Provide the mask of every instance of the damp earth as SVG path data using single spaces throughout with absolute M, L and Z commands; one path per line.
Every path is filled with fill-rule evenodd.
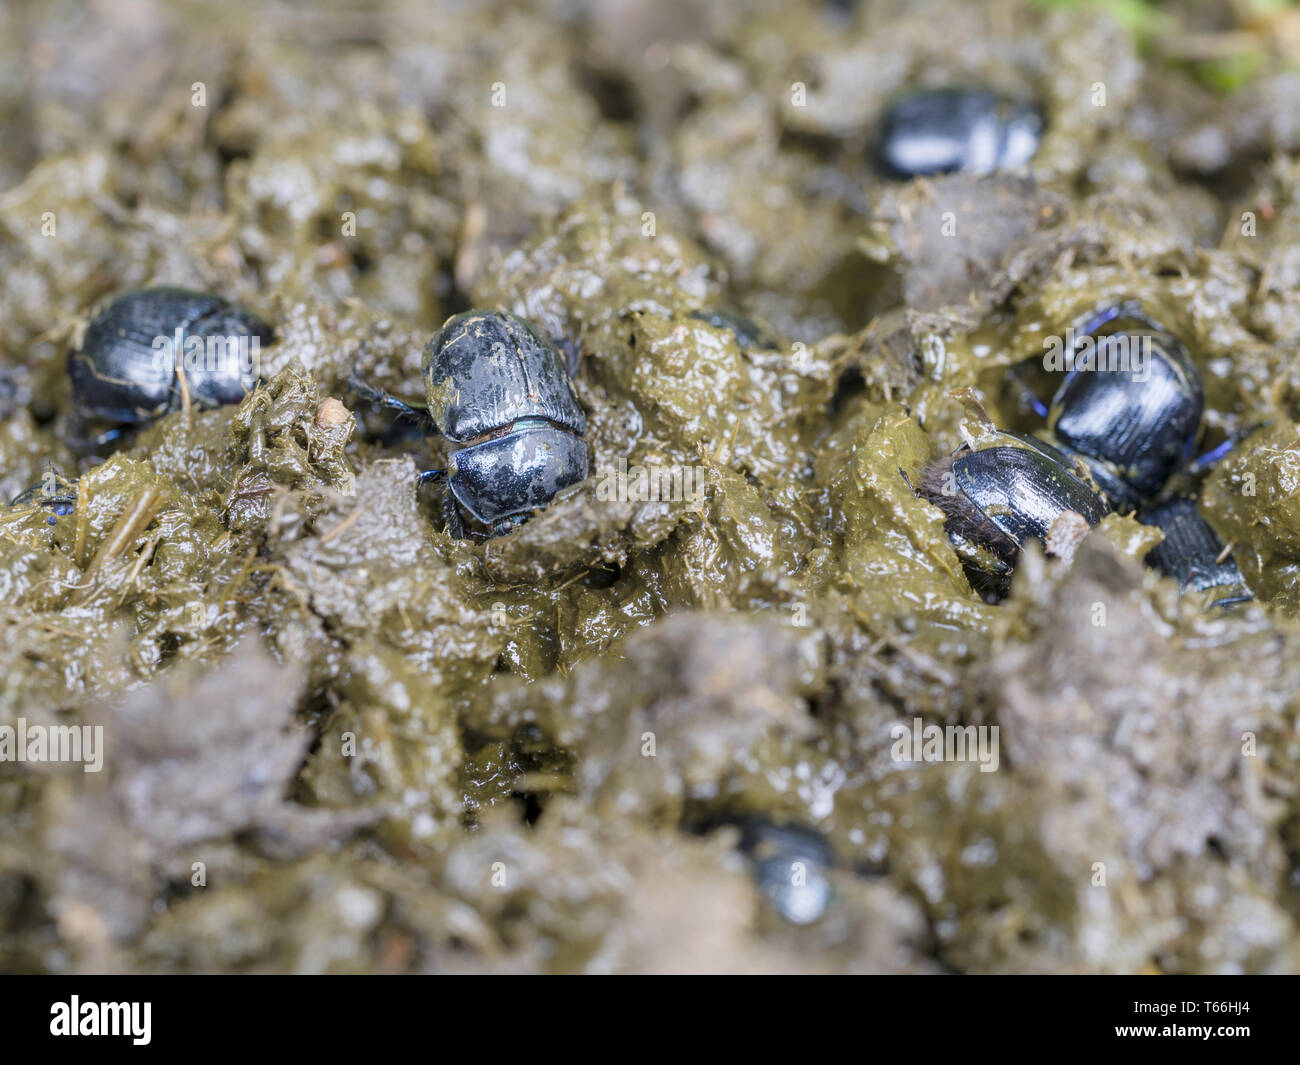
M 1300 962 L 1300 148 L 1297 8 L 1230 27 L 1251 47 L 1233 63 L 1180 45 L 1221 31 L 1229 5 L 1182 5 L 1120 24 L 1089 6 L 1046 3 L 385 3 L 375 7 L 141 2 L 0 7 L 0 498 L 13 500 L 54 471 L 75 505 L 0 507 L 0 727 L 102 736 L 102 765 L 0 758 L 0 968 L 11 971 L 240 972 L 1297 972 Z M 989 604 L 971 587 L 937 509 L 912 491 L 923 468 L 983 432 L 972 399 L 1002 429 L 1041 431 L 1016 377 L 1070 321 L 1114 300 L 1136 300 L 1185 344 L 1205 383 L 1204 447 L 1236 443 L 1194 488 L 1203 515 L 1230 549 L 1255 600 L 1221 611 L 1142 564 L 1160 534 L 1131 516 L 1108 515 L 1062 559 L 1027 546 L 1005 602 Z M 420 350 L 445 319 L 475 306 L 521 314 L 575 358 L 592 473 L 507 536 L 451 539 L 432 488 L 415 483 L 447 450 L 349 391 L 353 370 L 402 399 L 421 401 Z M 71 399 L 65 356 L 91 311 L 119 293 L 156 284 L 222 294 L 273 326 L 258 387 L 236 406 L 186 406 L 96 449 Z M 895 180 L 879 172 L 872 149 L 876 119 L 906 89 L 953 84 L 1036 102 L 1044 122 L 1036 154 L 1016 172 Z M 915 725 L 997 735 L 997 761 L 897 754 Z M 798 856 L 804 894 L 782 881 L 781 854 Z

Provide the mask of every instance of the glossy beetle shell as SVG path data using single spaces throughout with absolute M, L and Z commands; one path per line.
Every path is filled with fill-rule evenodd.
M 447 479 L 450 492 L 462 509 L 496 536 L 511 530 L 529 512 L 546 506 L 560 489 L 587 479 L 591 452 L 584 438 L 587 423 L 559 349 L 525 320 L 508 312 L 475 310 L 451 317 L 425 347 L 422 365 L 430 418 L 437 429 L 452 442 L 465 445 L 448 456 Z
M 465 442 L 503 428 L 522 418 L 541 418 L 567 428 L 580 436 L 586 432 L 586 421 L 557 348 L 522 318 L 502 311 L 470 311 L 450 318 L 426 346 L 423 358 L 423 372 L 431 416 L 440 432 L 453 442 Z
M 1199 373 L 1179 342 L 1161 328 L 1130 319 L 1123 328 L 1095 338 L 1095 368 L 1070 370 L 1052 401 L 1047 427 L 1061 445 L 1082 459 L 1115 508 L 1126 511 L 1157 495 L 1176 468 L 1188 458 L 1199 432 L 1204 402 Z M 1140 373 L 1133 361 L 1134 344 L 1148 343 L 1144 369 Z M 1127 357 L 1127 368 L 1104 369 L 1107 364 L 1122 368 Z
M 449 486 L 461 505 L 483 524 L 491 525 L 506 518 L 545 506 L 563 488 L 587 478 L 590 452 L 585 441 L 573 433 L 540 420 L 517 423 L 510 432 L 457 451 L 450 457 L 448 471 Z
M 178 408 L 183 399 L 175 365 L 161 355 L 156 343 L 158 337 L 173 338 L 179 328 L 184 338 L 220 339 L 258 338 L 259 345 L 273 341 L 272 331 L 264 322 L 217 296 L 173 288 L 147 288 L 118 297 L 89 321 L 79 345 L 68 354 L 68 370 L 76 403 L 83 414 L 122 423 L 139 423 Z M 256 376 L 236 358 L 223 358 L 208 366 L 186 372 L 186 384 L 195 405 L 212 406 L 238 402 L 256 385 Z
M 974 450 L 964 448 L 926 469 L 918 493 L 946 513 L 945 527 L 969 570 L 982 571 L 989 589 L 998 594 L 1006 590 L 1013 566 L 1026 539 L 1043 540 L 1055 520 L 1067 510 L 1077 512 L 1092 526 L 1109 512 L 1108 504 L 1076 470 L 1066 455 L 1035 439 L 1004 432 L 1003 437 L 1016 442 Z M 981 549 L 993 558 L 979 554 Z
M 1141 523 L 1161 528 L 1165 539 L 1148 553 L 1146 563 L 1180 582 L 1180 587 L 1208 591 L 1222 588 L 1226 595 L 1216 600 L 1215 605 L 1224 605 L 1249 600 L 1251 595 L 1235 562 L 1229 557 L 1219 560 L 1223 550 L 1223 544 L 1211 526 L 1200 514 L 1195 499 L 1180 498 L 1163 502 L 1140 515 Z
M 830 845 L 821 834 L 798 825 L 776 825 L 764 820 L 751 819 L 744 824 L 740 847 L 753 860 L 756 884 L 761 893 L 786 922 L 796 925 L 809 925 L 821 918 L 832 900 L 833 892 L 827 873 L 835 860 Z
M 942 88 L 910 92 L 890 105 L 881 118 L 876 147 L 879 163 L 892 176 L 904 178 L 960 171 L 976 175 L 1023 167 L 1036 152 L 1043 127 L 1042 116 L 1036 108 L 980 89 Z

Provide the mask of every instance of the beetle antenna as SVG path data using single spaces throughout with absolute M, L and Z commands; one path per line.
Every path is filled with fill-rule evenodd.
M 1264 428 L 1268 423 L 1262 422 L 1251 426 L 1245 430 L 1227 439 L 1208 452 L 1194 459 L 1187 464 L 1182 472 L 1198 475 L 1209 469 L 1242 442 L 1260 428 Z
M 400 418 L 408 418 L 418 423 L 431 435 L 439 434 L 436 424 L 427 410 L 399 399 L 387 391 L 369 384 L 362 380 L 354 366 L 346 380 L 349 387 L 356 395 L 380 408 L 393 413 Z
M 1007 376 L 1015 383 L 1023 401 L 1027 403 L 1037 416 L 1046 420 L 1050 412 L 1049 408 L 1030 387 L 1021 371 L 1022 367 L 1018 365 L 1011 368 Z

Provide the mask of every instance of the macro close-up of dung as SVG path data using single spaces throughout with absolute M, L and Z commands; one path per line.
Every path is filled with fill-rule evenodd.
M 1209 973 L 1300 973 L 1300 6 L 1279 2 L 585 0 L 344 3 L 14 0 L 0 4 L 0 972 L 27 973 Z

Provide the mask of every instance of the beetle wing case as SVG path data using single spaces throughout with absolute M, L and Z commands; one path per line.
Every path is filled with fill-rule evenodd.
M 519 317 L 501 312 L 472 311 L 452 317 L 424 348 L 423 370 L 431 414 L 440 431 L 452 441 L 465 441 L 500 429 L 522 418 L 540 418 L 571 429 L 580 436 L 586 432 L 586 418 L 578 404 L 559 349 Z
M 1066 509 L 1078 512 L 1092 525 L 1101 520 L 1106 511 L 1105 503 L 1065 465 L 1053 463 L 1038 452 L 1026 448 L 1004 447 L 975 452 L 958 459 L 954 466 L 958 487 L 974 504 L 1005 532 L 1022 545 L 1029 538 L 1043 539 L 1054 522 Z
M 1060 442 L 1082 457 L 1115 504 L 1127 507 L 1158 492 L 1185 455 L 1199 428 L 1204 401 L 1198 373 L 1175 338 L 1154 330 L 1101 336 L 1095 340 L 1097 366 L 1069 373 L 1053 400 L 1049 428 Z M 1140 365 L 1135 359 L 1134 346 L 1146 343 Z
M 568 431 L 542 422 L 537 425 L 517 426 L 513 431 L 453 453 L 449 462 L 449 486 L 458 501 L 478 521 L 489 524 L 512 515 L 524 513 L 546 505 L 558 491 L 588 477 L 589 451 L 586 441 Z
M 114 421 L 135 422 L 162 413 L 170 402 L 174 369 L 154 345 L 157 337 L 169 335 L 173 320 L 178 326 L 212 309 L 207 299 L 176 290 L 145 289 L 118 297 L 89 321 L 79 346 L 68 353 L 68 371 L 73 392 L 84 414 Z
M 120 344 L 110 363 L 96 365 L 84 351 L 69 351 L 68 372 L 71 386 L 82 412 L 89 416 L 116 422 L 135 423 L 165 412 L 170 403 L 173 374 L 171 368 L 152 363 L 155 352 L 147 347 L 138 349 Z
M 73 392 L 84 415 L 133 424 L 179 406 L 180 392 L 176 380 L 176 360 L 186 357 L 183 350 L 170 357 L 172 348 L 160 348 L 159 340 L 174 342 L 178 329 L 183 340 L 216 337 L 236 342 L 242 337 L 258 336 L 260 345 L 274 339 L 268 326 L 219 297 L 178 288 L 147 288 L 118 297 L 89 321 L 79 347 L 69 352 L 68 371 Z M 218 366 L 209 368 L 206 342 L 201 357 L 202 372 L 187 375 L 187 383 L 196 402 L 214 405 L 239 401 L 257 378 L 227 352 L 219 353 Z
M 1043 124 L 1041 113 L 1029 104 L 1004 98 L 984 90 L 951 87 L 913 92 L 893 101 L 882 117 L 875 150 L 882 166 L 892 176 L 902 178 L 962 171 L 974 174 L 988 174 L 998 170 L 1013 170 L 1026 164 L 1036 151 Z
M 1000 434 L 1020 446 L 998 446 L 976 451 L 963 449 L 926 472 L 919 494 L 944 509 L 950 530 L 991 550 L 1010 563 L 1026 539 L 1044 537 L 1057 517 L 1065 510 L 1074 510 L 1094 526 L 1107 512 L 1106 502 L 1074 471 L 1068 458 L 1051 446 L 1030 438 L 1008 433 Z
M 259 319 L 233 306 L 223 305 L 219 310 L 191 326 L 193 333 L 205 338 L 205 349 L 202 356 L 202 372 L 189 376 L 187 383 L 196 401 L 213 406 L 237 403 L 255 388 L 260 375 L 259 359 L 261 346 L 274 342 L 274 335 L 270 327 Z M 217 341 L 218 347 L 211 347 L 211 340 Z
M 1195 499 L 1174 499 L 1160 504 L 1139 516 L 1141 523 L 1161 528 L 1165 539 L 1148 553 L 1146 563 L 1176 579 L 1183 590 L 1192 587 L 1204 592 L 1223 587 L 1246 592 L 1244 578 L 1231 556 L 1221 559 L 1223 545 L 1211 525 L 1200 515 Z M 1250 598 L 1248 593 L 1237 598 Z

